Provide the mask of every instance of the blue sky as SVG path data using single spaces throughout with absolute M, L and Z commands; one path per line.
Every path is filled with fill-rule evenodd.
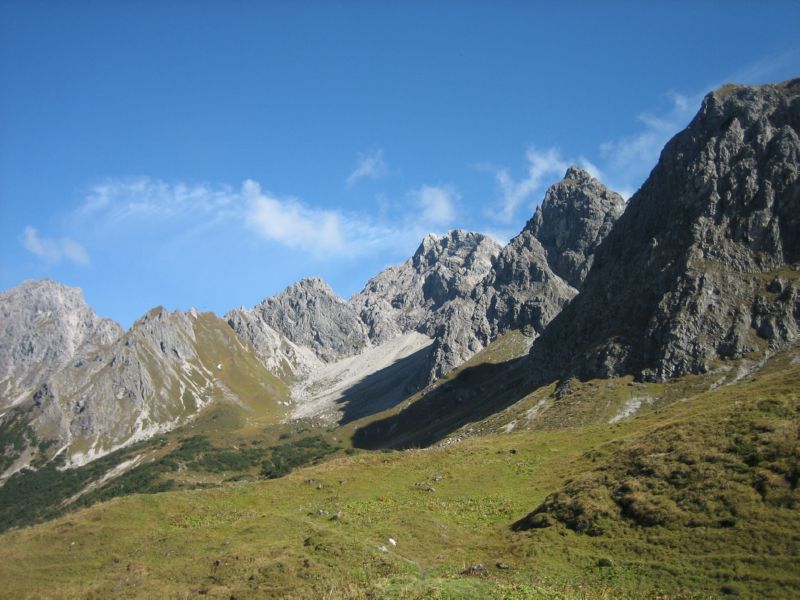
M 800 2 L 541 3 L 505 2 L 0 2 L 0 289 L 9 289 L 25 279 L 47 277 L 83 288 L 90 305 L 127 326 L 154 305 L 212 310 L 220 314 L 237 305 L 252 305 L 304 276 L 321 275 L 345 298 L 359 290 L 372 274 L 411 255 L 425 233 L 460 228 L 482 231 L 504 241 L 521 229 L 549 185 L 560 179 L 569 163 L 579 163 L 627 197 L 644 181 L 666 140 L 690 121 L 706 91 L 726 82 L 765 83 L 800 75 Z

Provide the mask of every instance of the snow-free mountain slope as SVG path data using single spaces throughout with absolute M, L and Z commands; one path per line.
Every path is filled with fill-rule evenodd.
M 531 335 L 538 335 L 576 294 L 593 259 L 593 254 L 625 207 L 623 198 L 574 165 L 568 169 L 563 179 L 549 188 L 541 205 L 520 233 L 500 252 L 486 276 L 472 291 L 468 300 L 448 306 L 448 315 L 436 333 L 433 351 L 433 378 L 442 376 L 486 346 L 501 334 L 510 329 L 527 328 Z
M 545 252 L 551 270 L 574 288 L 580 290 L 593 260 L 595 250 L 608 234 L 616 221 L 625 210 L 625 201 L 620 195 L 610 190 L 587 172 L 572 165 L 565 174 L 563 179 L 548 189 L 529 226 L 531 235 L 539 241 Z
M 12 290 L 0 293 L 0 409 L 22 401 L 31 391 L 69 363 L 84 346 L 101 347 L 110 344 L 124 332 L 117 323 L 107 319 L 102 319 L 85 303 L 81 289 L 69 287 L 49 280 L 24 282 Z
M 364 324 L 353 307 L 339 296 L 321 278 L 305 278 L 290 286 L 280 294 L 267 298 L 253 308 L 253 313 L 273 329 L 279 332 L 295 344 L 309 349 L 326 363 L 358 353 L 369 343 Z M 258 342 L 257 338 L 253 338 L 253 343 Z
M 443 324 L 449 303 L 469 297 L 475 287 L 491 269 L 493 260 L 501 250 L 500 245 L 490 238 L 478 233 L 454 230 L 440 237 L 431 234 L 426 236 L 412 257 L 402 264 L 388 268 L 368 281 L 362 292 L 354 296 L 351 302 L 367 326 L 371 341 L 379 343 L 414 330 L 430 336 Z
M 67 465 L 82 465 L 121 447 L 173 429 L 194 419 L 212 402 L 234 403 L 253 418 L 275 422 L 282 418 L 284 410 L 280 405 L 288 396 L 285 385 L 267 371 L 224 321 L 210 313 L 168 311 L 160 307 L 150 311 L 111 345 L 99 348 L 87 347 L 68 365 L 50 377 L 15 410 L 27 420 L 30 428 L 24 450 L 10 472 L 25 466 L 43 453 L 39 460 L 63 453 Z
M 708 95 L 690 125 L 667 144 L 656 167 L 598 249 L 581 293 L 532 347 L 531 366 L 539 381 L 576 375 L 583 377 L 604 377 L 630 373 L 642 378 L 658 380 L 708 370 L 718 361 L 776 348 L 799 337 L 800 331 L 800 137 L 800 78 L 780 84 L 760 87 L 728 85 Z
M 302 378 L 325 364 L 310 348 L 296 344 L 270 326 L 261 314 L 257 308 L 251 309 L 241 307 L 230 311 L 224 317 L 229 325 L 241 339 L 251 345 L 260 361 L 269 371 L 285 381 L 295 381 Z
M 293 419 L 321 418 L 323 422 L 344 424 L 357 418 L 377 413 L 392 407 L 420 388 L 420 374 L 425 373 L 428 362 L 431 338 L 414 331 L 395 337 L 380 345 L 367 348 L 361 353 L 327 365 L 310 373 L 308 377 L 297 383 L 292 389 Z

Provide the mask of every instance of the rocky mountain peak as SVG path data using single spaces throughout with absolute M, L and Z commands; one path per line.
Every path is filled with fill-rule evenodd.
M 412 257 L 412 263 L 418 272 L 422 272 L 433 267 L 440 266 L 448 268 L 459 268 L 468 269 L 472 266 L 472 262 L 499 252 L 500 246 L 489 237 L 476 232 L 469 232 L 459 229 L 455 229 L 442 236 L 428 233 Z
M 318 357 L 327 362 L 359 352 L 368 342 L 364 325 L 353 307 L 333 291 L 327 283 L 319 277 L 302 279 L 275 296 L 265 299 L 253 309 L 260 319 L 294 343 L 311 349 Z
M 467 298 L 474 287 L 491 269 L 492 261 L 500 251 L 500 246 L 493 239 L 479 233 L 454 230 L 442 236 L 429 235 L 425 237 L 413 256 L 403 264 L 390 267 L 368 281 L 361 293 L 354 296 L 351 302 L 366 325 L 371 339 L 378 344 L 401 333 L 416 331 L 430 335 L 435 331 L 441 318 L 441 312 L 447 303 L 459 298 Z
M 625 201 L 619 194 L 610 190 L 587 172 L 573 165 L 567 171 L 563 180 L 548 188 L 542 203 L 537 209 L 534 216 L 526 227 L 542 246 L 551 269 L 574 288 L 580 289 L 591 265 L 595 249 L 606 236 L 625 208 Z
M 108 319 L 102 319 L 85 303 L 82 291 L 50 280 L 24 281 L 17 287 L 0 294 L 0 338 L 4 341 L 0 346 L 0 396 L 6 404 L 14 402 L 67 364 L 83 345 L 87 344 L 98 345 L 109 345 L 123 333 L 122 327 Z
M 309 293 L 320 293 L 332 296 L 337 296 L 333 290 L 326 281 L 319 277 L 306 277 L 289 286 L 282 294 L 297 294 L 302 292 Z
M 549 188 L 540 207 L 522 230 L 494 259 L 491 269 L 472 291 L 470 302 L 454 303 L 448 307 L 447 316 L 436 336 L 432 352 L 433 358 L 431 377 L 441 376 L 477 352 L 502 333 L 513 328 L 528 328 L 534 335 L 541 333 L 550 322 L 575 295 L 580 288 L 592 263 L 595 251 L 624 210 L 625 203 L 621 196 L 611 191 L 581 168 L 572 165 L 567 171 L 563 179 Z
M 585 170 L 575 165 L 571 165 L 567 170 L 563 178 L 564 181 L 568 181 L 583 182 L 591 180 L 592 176 Z
M 584 378 L 631 373 L 645 379 L 661 379 L 708 370 L 714 362 L 780 346 L 800 336 L 800 292 L 796 268 L 800 258 L 800 135 L 800 79 L 766 86 L 726 86 L 706 96 L 701 108 L 688 127 L 669 142 L 647 181 L 632 199 L 603 244 L 599 246 L 579 297 L 555 320 L 533 348 L 535 370 L 546 364 L 543 377 L 567 371 Z M 781 278 L 780 293 L 773 295 L 766 287 Z
M 197 318 L 198 313 L 195 311 L 194 315 L 177 310 L 171 312 L 162 306 L 153 308 L 135 322 L 128 334 L 127 342 L 134 345 L 138 341 L 144 341 L 156 348 L 163 354 L 179 360 L 187 360 L 195 357 L 195 339 L 192 321 Z

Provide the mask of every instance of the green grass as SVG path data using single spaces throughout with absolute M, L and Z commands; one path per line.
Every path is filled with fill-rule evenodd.
M 275 435 L 252 439 L 234 446 L 217 447 L 204 435 L 183 436 L 183 429 L 164 437 L 139 443 L 115 452 L 81 467 L 61 471 L 63 460 L 56 460 L 36 470 L 23 470 L 12 476 L 0 490 L 0 531 L 53 519 L 71 510 L 131 494 L 150 494 L 179 489 L 189 489 L 219 485 L 228 480 L 257 479 L 261 477 L 276 478 L 287 474 L 298 467 L 318 461 L 339 450 L 320 435 L 300 437 L 290 434 L 283 443 L 274 444 Z M 117 466 L 132 459 L 140 461 L 130 469 L 105 479 Z
M 478 436 L 446 448 L 341 455 L 274 480 L 228 484 L 214 488 L 117 498 L 40 525 L 6 533 L 0 539 L 0 577 L 3 597 L 155 597 L 266 598 L 621 598 L 794 597 L 800 596 L 799 527 L 796 481 L 800 368 L 784 354 L 748 380 L 652 408 L 613 426 L 595 422 L 574 426 Z M 513 530 L 511 526 L 537 510 L 549 526 Z M 625 379 L 608 382 L 626 389 Z
M 203 414 L 213 413 L 219 421 L 213 429 L 223 431 L 226 437 L 233 430 L 255 432 L 269 425 L 279 424 L 286 417 L 286 410 L 282 403 L 289 398 L 288 387 L 264 367 L 224 321 L 210 312 L 191 317 L 197 357 L 191 359 L 189 373 L 175 366 L 164 372 L 159 351 L 146 343 L 136 344 L 135 359 L 139 360 L 151 379 L 154 395 L 146 400 L 151 403 L 153 420 L 157 422 L 188 422 L 196 417 L 199 398 L 194 397 L 193 387 L 205 390 L 202 394 L 204 400 L 211 400 Z M 113 435 L 87 438 L 77 436 L 72 439 L 69 449 L 70 454 L 87 453 L 92 447 L 106 451 L 119 443 L 119 439 Z M 128 436 L 133 432 L 136 412 L 123 407 L 122 413 L 129 413 L 129 423 L 118 423 L 116 435 Z M 109 376 L 117 367 L 111 362 L 94 376 L 98 379 Z M 163 402 L 159 397 L 163 391 L 170 400 Z M 134 338 L 138 334 L 135 330 L 126 334 Z M 181 397 L 181 385 L 186 387 Z

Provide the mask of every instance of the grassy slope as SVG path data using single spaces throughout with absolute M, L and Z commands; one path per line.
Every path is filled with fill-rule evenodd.
M 426 446 L 437 441 L 463 424 L 479 420 L 496 412 L 500 408 L 519 401 L 522 396 L 519 392 L 524 386 L 524 357 L 531 341 L 519 331 L 513 330 L 501 336 L 486 348 L 427 388 L 413 395 L 390 409 L 353 421 L 340 428 L 341 435 L 350 437 L 354 446 L 371 449 L 382 448 L 409 448 Z
M 280 403 L 288 399 L 288 390 L 283 383 L 267 371 L 241 343 L 226 323 L 210 313 L 203 313 L 194 322 L 200 364 L 213 373 L 216 383 L 213 393 L 215 400 L 189 423 L 169 433 L 123 448 L 85 466 L 61 473 L 56 460 L 34 473 L 21 471 L 0 488 L 0 530 L 52 518 L 72 509 L 115 496 L 139 492 L 153 492 L 219 484 L 230 477 L 255 478 L 261 473 L 263 461 L 270 456 L 269 447 L 297 440 L 306 432 L 295 432 L 303 426 L 288 428 L 280 423 L 287 411 Z M 23 444 L 22 431 L 12 423 L 1 430 L 0 447 Z M 180 450 L 185 441 L 195 436 L 202 436 L 208 440 L 211 450 L 191 453 Z M 132 470 L 114 471 L 115 467 L 130 460 L 136 464 Z M 334 441 L 326 432 L 318 432 L 326 436 L 328 442 Z M 230 468 L 222 468 L 226 458 Z
M 209 489 L 120 498 L 72 514 L 53 522 L 9 533 L 0 537 L 0 595 L 7 597 L 181 597 L 256 598 L 271 594 L 290 597 L 645 597 L 668 593 L 670 597 L 709 596 L 737 593 L 752 597 L 791 597 L 799 595 L 798 533 L 800 525 L 796 484 L 800 368 L 786 354 L 774 360 L 755 377 L 671 404 L 643 408 L 637 417 L 614 425 L 591 425 L 475 437 L 450 447 L 340 457 L 275 480 Z M 544 503 L 550 526 L 515 532 L 510 526 Z M 595 529 L 576 526 L 576 515 L 594 519 Z M 464 574 L 466 566 L 477 563 L 486 567 Z M 628 387 L 625 379 L 610 383 Z

